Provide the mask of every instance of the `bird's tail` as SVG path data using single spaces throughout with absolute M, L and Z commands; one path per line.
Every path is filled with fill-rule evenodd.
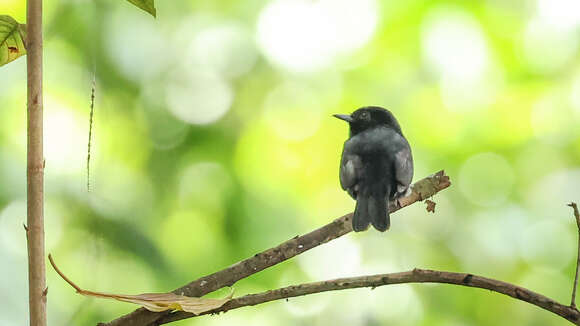
M 367 195 L 359 194 L 357 198 L 355 210 L 353 216 L 352 226 L 354 231 L 357 232 L 363 231 L 367 229 L 370 223 L 370 218 L 368 212 L 368 206 L 369 198 Z
M 386 196 L 382 195 L 379 193 L 371 193 L 367 194 L 359 194 L 353 217 L 353 230 L 357 232 L 366 230 L 371 223 L 378 231 L 385 232 L 390 226 L 390 217 L 387 204 Z M 387 189 L 388 193 L 390 193 L 390 189 Z

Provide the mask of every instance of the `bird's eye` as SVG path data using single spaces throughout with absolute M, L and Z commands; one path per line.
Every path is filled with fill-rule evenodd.
M 369 115 L 368 112 L 363 112 L 361 115 L 362 118 L 364 119 L 368 119 Z

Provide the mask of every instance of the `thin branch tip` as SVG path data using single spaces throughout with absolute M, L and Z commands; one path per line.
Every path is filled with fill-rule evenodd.
M 49 253 L 48 257 L 51 265 L 53 268 L 62 279 L 70 285 L 79 293 L 85 292 L 80 287 L 73 282 L 66 276 L 60 270 L 57 266 L 53 259 L 51 254 Z

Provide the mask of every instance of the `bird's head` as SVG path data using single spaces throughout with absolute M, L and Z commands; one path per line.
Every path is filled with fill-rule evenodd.
M 384 126 L 392 128 L 400 134 L 402 134 L 400 126 L 398 122 L 391 112 L 381 107 L 371 106 L 358 109 L 349 115 L 345 114 L 335 114 L 334 117 L 348 122 L 350 126 L 350 134 L 353 136 L 365 130 L 374 128 L 378 126 Z

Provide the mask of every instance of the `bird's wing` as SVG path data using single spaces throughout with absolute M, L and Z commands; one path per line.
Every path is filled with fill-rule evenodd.
M 395 175 L 397 182 L 397 192 L 402 193 L 406 191 L 410 184 L 412 180 L 413 174 L 413 161 L 411 151 L 409 145 L 405 140 L 405 145 L 400 150 L 396 152 L 395 157 Z
M 349 194 L 353 189 L 352 189 L 360 178 L 360 174 L 362 169 L 362 164 L 360 156 L 353 154 L 349 154 L 345 149 L 342 156 L 340 170 L 340 179 L 341 187 L 345 190 L 349 190 Z

